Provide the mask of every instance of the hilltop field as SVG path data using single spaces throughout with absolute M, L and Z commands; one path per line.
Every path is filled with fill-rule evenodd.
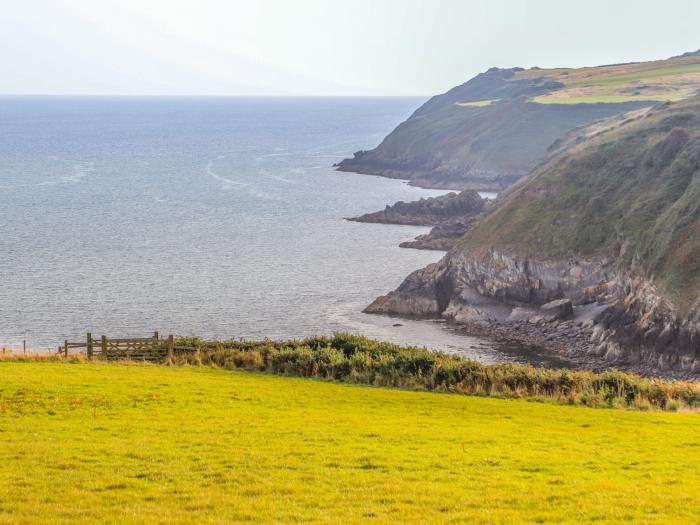
M 700 427 L 697 414 L 600 409 L 536 402 L 388 389 L 197 366 L 174 366 L 49 361 L 0 363 L 0 523 L 272 523 L 279 522 L 338 523 L 695 523 L 700 515 Z
M 557 83 L 550 85 L 555 88 L 541 95 L 532 97 L 533 102 L 544 104 L 579 104 L 618 103 L 646 101 L 664 102 L 681 100 L 696 95 L 700 87 L 700 53 L 691 53 L 685 56 L 677 57 L 671 59 L 591 67 L 543 69 L 535 68 L 519 71 L 512 76 L 512 80 L 539 79 Z M 456 102 L 460 107 L 484 107 L 496 103 L 500 99 L 487 99 L 478 101 Z
M 561 88 L 534 98 L 535 102 L 547 104 L 616 103 L 638 101 L 677 101 L 697 95 L 700 83 L 700 53 L 690 53 L 685 56 L 665 60 L 573 69 L 531 69 L 515 74 L 516 78 L 542 77 L 564 84 Z

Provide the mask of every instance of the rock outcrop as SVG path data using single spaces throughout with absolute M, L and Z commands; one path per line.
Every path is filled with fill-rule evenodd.
M 358 222 L 425 226 L 434 226 L 429 233 L 418 237 L 413 241 L 404 242 L 399 246 L 407 248 L 440 250 L 447 251 L 466 233 L 476 217 L 491 205 L 493 201 L 482 199 L 475 190 L 466 190 L 459 193 L 452 192 L 438 197 L 423 198 L 417 201 L 407 202 L 400 201 L 379 211 L 348 219 Z
M 397 290 L 375 300 L 365 311 L 369 313 L 382 313 L 412 316 L 440 316 L 460 324 L 478 326 L 483 332 L 495 324 L 499 335 L 553 349 L 573 357 L 591 358 L 593 362 L 625 367 L 649 374 L 674 372 L 681 375 L 700 375 L 700 309 L 696 307 L 686 317 L 682 317 L 649 280 L 627 273 L 619 272 L 615 261 L 610 259 L 566 261 L 544 261 L 511 258 L 493 251 L 488 257 L 475 261 L 452 256 L 411 274 Z
M 464 218 L 449 220 L 441 222 L 434 226 L 428 234 L 419 235 L 412 241 L 407 241 L 400 243 L 400 247 L 405 248 L 446 251 L 452 248 L 457 242 L 469 229 L 473 225 L 475 218 L 469 216 Z
M 467 190 L 459 193 L 452 192 L 441 196 L 425 198 L 407 203 L 402 201 L 389 205 L 383 210 L 348 219 L 352 221 L 371 223 L 400 224 L 406 225 L 433 226 L 442 222 L 474 216 L 482 212 L 485 207 L 485 199 L 481 198 L 477 191 Z

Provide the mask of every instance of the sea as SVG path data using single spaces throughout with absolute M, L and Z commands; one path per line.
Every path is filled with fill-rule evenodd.
M 154 332 L 222 339 L 298 338 L 341 331 L 466 355 L 487 362 L 522 359 L 490 341 L 459 334 L 440 320 L 411 320 L 361 313 L 374 298 L 397 287 L 410 272 L 440 259 L 444 253 L 398 248 L 399 243 L 427 232 L 428 228 L 348 222 L 345 218 L 385 208 L 387 204 L 446 193 L 412 187 L 403 181 L 336 171 L 332 165 L 359 150 L 372 148 L 424 101 L 420 98 L 78 97 L 1 97 L 0 110 L 0 345 L 17 348 L 25 341 L 31 351 L 56 348 L 64 339 L 82 340 L 86 332 L 114 337 L 147 336 Z

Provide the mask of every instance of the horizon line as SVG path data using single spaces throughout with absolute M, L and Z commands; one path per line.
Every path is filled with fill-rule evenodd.
M 421 98 L 434 96 L 433 94 L 387 95 L 357 94 L 358 95 L 310 94 L 262 94 L 258 95 L 244 94 L 54 94 L 48 93 L 44 94 L 40 93 L 19 94 L 13 93 L 0 93 L 0 98 Z

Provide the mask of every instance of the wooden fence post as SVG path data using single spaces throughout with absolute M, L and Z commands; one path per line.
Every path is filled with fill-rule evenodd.
M 174 337 L 171 333 L 168 338 L 168 358 L 172 360 L 174 353 Z
M 107 351 L 108 353 L 107 346 L 107 337 L 103 335 L 101 338 L 101 342 L 102 354 L 104 359 L 107 359 Z
M 23 353 L 26 354 L 27 348 L 26 340 L 27 339 L 23 340 Z
M 87 346 L 87 355 L 88 359 L 92 359 L 93 357 L 93 345 L 92 334 L 88 332 L 86 336 Z
M 156 331 L 155 330 L 153 338 L 156 340 L 159 340 L 159 333 L 160 332 Z
M 68 339 L 64 340 L 64 353 L 65 357 L 68 357 Z

